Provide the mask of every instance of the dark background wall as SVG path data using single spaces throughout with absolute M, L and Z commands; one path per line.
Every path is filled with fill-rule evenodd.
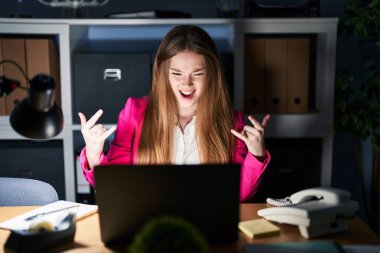
M 215 18 L 217 6 L 220 0 L 160 0 L 162 1 L 148 0 L 131 1 L 125 0 L 110 0 L 107 4 L 99 8 L 92 8 L 84 13 L 86 18 L 104 18 L 106 14 L 117 12 L 133 12 L 151 10 L 157 9 L 162 10 L 177 10 L 187 12 L 191 14 L 193 18 Z M 66 11 L 60 8 L 53 8 L 43 5 L 36 0 L 2 0 L 2 5 L 0 9 L 0 17 L 8 17 L 16 13 L 30 15 L 34 18 L 60 18 L 66 15 Z M 329 1 L 327 0 L 320 0 L 321 12 L 321 16 L 330 17 L 340 16 L 342 12 L 344 0 Z M 306 2 L 306 0 L 258 0 L 258 2 L 267 4 L 276 3 L 287 4 L 285 3 L 300 4 Z M 239 16 L 243 18 L 244 12 L 244 0 L 232 0 L 237 2 L 239 6 Z
M 111 0 L 108 4 L 102 7 L 84 10 L 81 14 L 83 18 L 104 18 L 107 14 L 117 12 L 134 12 L 159 9 L 160 10 L 177 10 L 190 13 L 193 18 L 213 18 L 217 17 L 216 12 L 218 0 L 163 0 L 159 1 L 153 0 L 141 0 L 137 1 L 117 0 Z M 355 157 L 355 148 L 351 136 L 343 134 L 337 134 L 334 139 L 333 180 L 333 186 L 349 190 L 352 194 L 352 198 L 363 202 L 359 191 L 358 176 Z M 2 4 L 0 10 L 0 17 L 8 17 L 15 14 L 21 14 L 30 16 L 34 18 L 62 18 L 71 16 L 67 9 L 53 8 L 41 4 L 36 0 L 1 0 Z M 349 70 L 357 75 L 360 75 L 361 67 L 368 57 L 368 53 L 360 46 L 358 41 L 351 36 L 339 35 L 338 38 L 336 67 L 338 71 L 343 70 Z M 320 0 L 320 15 L 323 17 L 338 17 L 341 22 L 345 20 L 344 8 L 345 0 Z M 368 147 L 368 142 L 364 142 L 363 146 L 367 151 L 363 163 L 365 164 L 366 174 L 369 174 L 370 166 L 370 150 Z M 268 1 L 262 0 L 258 2 L 270 3 L 274 2 L 289 3 L 301 3 L 306 1 L 287 0 L 279 1 Z M 244 17 L 244 0 L 235 0 L 239 2 L 239 17 Z M 362 209 L 359 214 L 366 221 Z M 369 181 L 367 176 L 366 183 L 368 189 Z
M 117 0 L 110 0 L 109 3 L 99 8 L 91 8 L 85 13 L 85 17 L 94 18 L 104 18 L 106 14 L 117 12 L 132 12 L 152 10 L 156 9 L 165 10 L 178 10 L 188 12 L 192 14 L 192 17 L 196 18 L 215 17 L 216 15 L 216 0 L 183 0 L 179 1 L 175 0 L 164 0 L 160 1 L 148 0 L 133 1 Z M 23 0 L 19 6 L 19 10 L 17 10 L 17 0 L 3 0 L 3 1 L 7 7 L 0 10 L 0 15 L 5 17 L 17 12 L 31 15 L 36 18 L 59 18 L 66 15 L 66 11 L 60 8 L 52 8 L 43 5 L 36 0 Z

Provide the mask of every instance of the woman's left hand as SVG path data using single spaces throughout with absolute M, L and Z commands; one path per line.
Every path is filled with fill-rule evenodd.
M 231 129 L 231 132 L 237 137 L 244 141 L 249 151 L 253 155 L 257 157 L 261 157 L 265 156 L 266 150 L 264 136 L 265 132 L 265 128 L 270 118 L 270 114 L 266 114 L 261 123 L 254 118 L 250 115 L 248 118 L 252 124 L 252 126 L 245 125 L 243 129 L 240 133 L 233 129 Z

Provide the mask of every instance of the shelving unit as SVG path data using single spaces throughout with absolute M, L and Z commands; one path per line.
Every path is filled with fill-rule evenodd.
M 333 128 L 334 94 L 335 80 L 335 61 L 337 28 L 338 18 L 308 18 L 306 19 L 259 19 L 241 20 L 237 21 L 236 26 L 235 77 L 235 108 L 242 111 L 244 107 L 244 64 L 244 36 L 247 34 L 259 34 L 263 35 L 276 34 L 316 34 L 315 102 L 316 112 L 293 114 L 275 114 L 271 115 L 270 123 L 267 130 L 267 137 L 276 138 L 315 138 L 323 138 L 322 149 L 321 177 L 320 181 L 322 186 L 330 186 L 331 182 L 332 166 Z
M 44 35 L 55 36 L 58 42 L 61 85 L 61 101 L 65 122 L 63 132 L 54 139 L 62 140 L 63 144 L 65 195 L 66 200 L 75 201 L 75 181 L 74 132 L 80 130 L 80 124 L 74 124 L 73 99 L 73 66 L 72 55 L 77 52 L 88 51 L 86 52 L 99 51 L 106 52 L 119 50 L 126 47 L 130 50 L 141 49 L 154 51 L 157 44 L 170 28 L 179 24 L 190 24 L 199 25 L 209 32 L 216 42 L 220 51 L 228 52 L 233 54 L 234 70 L 234 81 L 233 88 L 235 108 L 242 111 L 244 107 L 244 34 L 275 34 L 284 33 L 288 34 L 307 33 L 313 33 L 317 35 L 316 75 L 316 87 L 315 98 L 317 111 L 312 113 L 272 115 L 266 137 L 273 138 L 309 138 L 314 137 L 323 138 L 321 176 L 321 185 L 328 186 L 331 180 L 334 82 L 335 68 L 335 52 L 337 25 L 338 20 L 334 18 L 305 18 L 301 19 L 146 19 L 114 20 L 98 19 L 94 20 L 42 19 L 0 19 L 0 36 L 27 36 Z M 0 120 L 0 140 L 17 140 L 25 140 L 11 129 L 8 116 L 2 116 Z

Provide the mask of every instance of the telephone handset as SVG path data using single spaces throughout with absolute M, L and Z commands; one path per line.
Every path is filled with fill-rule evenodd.
M 266 203 L 276 206 L 292 206 L 310 201 L 317 200 L 324 200 L 325 203 L 337 204 L 338 203 L 345 203 L 350 201 L 350 193 L 344 190 L 335 188 L 323 188 L 319 187 L 317 188 L 313 188 L 302 190 L 293 194 L 289 197 L 282 199 L 268 198 Z
M 302 235 L 307 238 L 340 231 L 347 230 L 346 219 L 353 217 L 358 209 L 358 202 L 350 200 L 350 193 L 344 190 L 335 188 L 324 188 L 320 187 L 307 189 L 297 192 L 288 197 L 281 199 L 268 198 L 267 202 L 275 206 L 259 210 L 257 214 L 269 220 L 287 224 L 298 225 Z
M 291 202 L 296 204 L 301 203 L 303 203 L 314 198 L 316 198 L 320 200 L 323 199 L 325 203 L 337 204 L 340 203 L 346 203 L 350 201 L 350 193 L 346 191 L 340 189 L 332 188 L 310 188 L 312 189 L 308 189 L 300 191 L 291 195 L 290 198 Z

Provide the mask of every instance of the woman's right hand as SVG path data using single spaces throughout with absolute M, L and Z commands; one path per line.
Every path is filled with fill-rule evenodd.
M 90 168 L 93 169 L 97 165 L 99 165 L 100 161 L 101 154 L 102 154 L 105 141 L 116 129 L 116 126 L 111 127 L 108 131 L 102 124 L 95 124 L 103 113 L 103 110 L 99 109 L 87 122 L 87 120 L 84 114 L 80 112 L 78 114 L 80 118 L 81 124 L 81 132 L 83 136 L 86 146 L 86 155 Z

